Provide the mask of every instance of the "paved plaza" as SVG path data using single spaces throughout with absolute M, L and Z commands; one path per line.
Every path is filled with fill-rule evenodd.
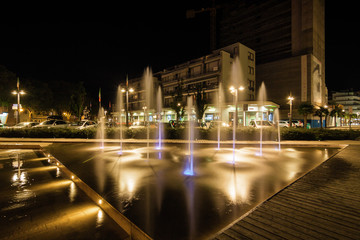
M 0 145 L 0 239 L 99 239 L 127 239 L 127 234 L 114 222 L 71 181 L 63 176 L 55 166 L 48 164 L 47 159 L 36 145 Z
M 350 145 L 315 169 L 281 191 L 260 205 L 247 215 L 243 217 L 237 222 L 220 233 L 214 238 L 219 240 L 232 239 L 359 239 L 360 233 L 360 183 L 359 179 L 360 171 L 360 145 Z
M 47 157 L 41 153 L 38 145 L 45 146 L 52 140 L 42 139 L 21 141 L 20 139 L 1 139 L 0 160 L 0 193 L 2 197 L 0 201 L 0 239 L 129 239 L 128 235 L 113 221 L 74 184 L 59 173 L 55 167 L 47 164 Z M 290 141 L 283 144 L 322 146 L 342 146 L 342 150 L 316 168 L 265 201 L 234 223 L 215 235 L 213 239 L 359 239 L 360 233 L 360 184 L 359 180 L 360 158 L 360 141 L 328 141 L 324 142 Z M 65 138 L 57 141 L 66 142 Z

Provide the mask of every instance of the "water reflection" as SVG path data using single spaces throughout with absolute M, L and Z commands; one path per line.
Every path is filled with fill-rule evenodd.
M 80 178 L 102 195 L 103 197 L 137 225 L 155 239 L 201 239 L 209 237 L 297 178 L 335 153 L 337 149 L 297 148 L 282 147 L 282 151 L 276 151 L 272 148 L 263 147 L 261 156 L 256 156 L 257 147 L 244 146 L 237 149 L 223 147 L 220 151 L 212 146 L 202 145 L 194 146 L 193 155 L 195 176 L 183 176 L 183 170 L 187 160 L 187 145 L 175 144 L 164 145 L 160 151 L 155 145 L 149 147 L 138 144 L 127 144 L 121 155 L 117 154 L 118 146 L 106 145 L 101 152 L 97 147 L 86 144 L 54 144 L 50 149 L 51 153 L 74 172 Z
M 70 202 L 74 202 L 77 195 L 77 188 L 74 182 L 71 182 L 69 188 L 69 198 Z
M 104 221 L 104 213 L 100 208 L 97 213 L 96 224 L 96 228 L 98 228 L 102 226 Z

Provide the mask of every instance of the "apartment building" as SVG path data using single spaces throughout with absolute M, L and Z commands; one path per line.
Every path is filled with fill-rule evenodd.
M 175 104 L 186 105 L 188 97 L 194 97 L 199 88 L 203 92 L 208 104 L 208 107 L 204 115 L 204 121 L 216 121 L 220 120 L 226 124 L 231 124 L 234 118 L 235 111 L 238 115 L 238 124 L 244 125 L 248 125 L 251 120 L 260 119 L 260 118 L 272 120 L 272 111 L 279 106 L 273 102 L 260 103 L 256 101 L 255 80 L 256 73 L 255 64 L 255 51 L 240 43 L 234 43 L 234 44 L 215 50 L 210 54 L 163 70 L 153 74 L 155 91 L 160 86 L 162 93 L 163 116 L 162 121 L 166 122 L 176 119 L 176 113 L 171 107 L 175 100 L 175 95 L 182 93 L 182 99 Z M 149 116 L 148 121 L 156 121 L 156 112 L 157 107 L 155 103 L 150 106 L 146 106 L 145 101 L 145 93 L 144 84 L 141 77 L 134 79 L 129 79 L 129 86 L 135 90 L 129 97 L 129 108 L 132 122 L 140 122 L 146 120 L 145 115 Z M 229 89 L 232 85 L 237 88 L 241 86 L 245 89 L 238 95 L 237 109 L 235 109 L 234 98 Z M 220 83 L 222 85 L 223 93 L 223 105 L 220 110 L 218 102 Z M 187 121 L 187 115 L 183 120 Z
M 344 106 L 344 109 L 346 113 L 353 113 L 359 115 L 360 113 L 360 91 L 348 90 L 344 90 L 340 91 L 336 91 L 332 92 L 332 99 L 336 104 L 340 104 Z
M 221 2 L 221 13 L 218 24 L 218 46 L 224 46 L 237 41 L 242 43 L 256 51 L 256 80 L 258 84 L 265 82 L 269 99 L 281 105 L 280 114 L 286 119 L 290 108 L 287 99 L 290 94 L 294 97 L 293 106 L 295 110 L 301 102 L 310 102 L 314 105 L 319 107 L 327 104 L 327 90 L 325 82 L 325 0 L 320 0 L 250 0 L 227 0 Z M 302 116 L 295 116 L 301 119 Z

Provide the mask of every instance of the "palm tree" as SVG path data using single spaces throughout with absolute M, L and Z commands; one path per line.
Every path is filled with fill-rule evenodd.
M 330 115 L 331 117 L 335 117 L 335 127 L 337 127 L 337 120 L 336 122 L 337 113 L 336 109 L 332 109 L 334 110 L 331 110 Z
M 348 121 L 349 126 L 350 130 L 351 128 L 352 119 L 357 117 L 357 114 L 350 113 L 346 113 L 345 116 L 345 117 Z
M 323 112 L 325 116 L 325 128 L 327 128 L 327 120 L 330 113 L 328 109 L 327 108 L 323 108 Z
M 336 104 L 334 108 L 330 113 L 330 116 L 335 117 L 335 123 L 335 127 L 337 127 L 337 120 L 336 118 L 339 117 L 341 118 L 343 115 L 343 105 L 339 104 Z
M 307 118 L 309 114 L 313 114 L 314 112 L 314 107 L 311 103 L 307 102 L 304 102 L 300 104 L 298 108 L 298 112 L 299 114 L 304 116 L 304 126 L 302 127 L 306 128 L 307 124 Z
M 324 114 L 325 116 L 329 114 L 329 113 L 328 109 L 324 108 L 325 107 L 321 107 L 315 111 L 314 115 L 319 117 L 320 119 L 320 125 L 321 129 L 323 126 L 322 121 Z M 326 128 L 326 123 L 325 126 Z

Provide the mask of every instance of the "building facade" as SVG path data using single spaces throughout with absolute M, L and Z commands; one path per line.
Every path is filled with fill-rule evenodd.
M 360 115 L 360 91 L 348 90 L 344 90 L 342 91 L 336 91 L 332 92 L 332 100 L 334 103 L 343 105 L 345 112 L 348 113 Z
M 325 0 L 240 0 L 228 0 L 222 3 L 222 13 L 218 23 L 218 43 L 219 47 L 238 41 L 255 50 L 257 57 L 256 67 L 257 73 L 256 79 L 258 87 L 262 81 L 266 84 L 268 99 L 280 104 L 281 118 L 287 118 L 289 110 L 288 95 L 294 96 L 294 110 L 302 102 L 309 102 L 318 107 L 327 105 L 327 90 L 325 82 Z M 298 119 L 302 116 L 293 116 Z
M 262 119 L 267 120 L 273 120 L 273 111 L 279 106 L 272 102 L 262 102 L 256 101 L 256 84 L 255 51 L 240 43 L 236 43 L 225 47 L 215 50 L 210 54 L 163 70 L 153 74 L 154 90 L 153 95 L 153 99 L 157 98 L 155 93 L 160 87 L 161 91 L 162 111 L 161 116 L 162 122 L 168 122 L 177 118 L 176 113 L 172 107 L 175 104 L 181 106 L 186 106 L 188 97 L 195 99 L 195 95 L 200 91 L 206 100 L 208 107 L 205 112 L 202 120 L 207 122 L 216 121 L 221 121 L 225 125 L 229 125 L 233 124 L 235 112 L 237 115 L 237 124 L 248 126 L 250 121 Z M 129 79 L 129 85 L 134 91 L 129 97 L 128 101 L 130 121 L 139 123 L 147 121 L 153 122 L 158 121 L 159 116 L 156 112 L 159 105 L 153 102 L 150 107 L 146 106 L 145 97 L 147 91 L 142 76 L 142 78 Z M 240 86 L 244 89 L 238 92 L 237 99 L 239 101 L 234 102 L 235 96 L 228 90 L 232 87 L 239 88 Z M 182 120 L 188 121 L 188 115 L 185 115 Z M 174 97 L 180 93 L 181 97 Z

